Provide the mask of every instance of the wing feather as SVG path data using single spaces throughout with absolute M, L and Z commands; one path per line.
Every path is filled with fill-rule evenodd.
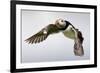
M 48 36 L 49 35 L 53 33 L 56 33 L 60 30 L 53 24 L 51 24 L 47 26 L 40 31 L 34 35 L 33 35 L 27 39 L 25 41 L 29 43 L 29 44 L 38 43 L 39 43 L 45 40 Z M 46 33 L 44 33 L 45 30 Z

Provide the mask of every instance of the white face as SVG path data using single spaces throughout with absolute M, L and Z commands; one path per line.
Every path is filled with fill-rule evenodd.
M 61 25 L 66 26 L 66 22 L 64 20 L 60 19 L 58 19 L 58 23 Z

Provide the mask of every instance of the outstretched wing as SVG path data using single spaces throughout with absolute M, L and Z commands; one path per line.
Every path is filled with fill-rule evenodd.
M 34 43 L 38 43 L 46 39 L 48 35 L 47 33 L 44 33 L 44 30 L 41 30 L 41 31 L 32 36 L 25 40 L 26 41 L 29 43 L 33 44 Z
M 59 32 L 59 30 L 55 25 L 51 24 L 47 26 L 40 31 L 34 35 L 25 40 L 26 41 L 29 43 L 33 44 L 34 43 L 39 43 L 45 40 L 48 36 L 49 35 L 53 33 L 55 33 Z

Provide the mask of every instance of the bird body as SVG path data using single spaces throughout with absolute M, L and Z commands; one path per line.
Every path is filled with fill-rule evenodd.
M 73 27 L 70 28 L 63 31 L 64 36 L 70 39 L 75 39 L 75 31 L 71 28 Z

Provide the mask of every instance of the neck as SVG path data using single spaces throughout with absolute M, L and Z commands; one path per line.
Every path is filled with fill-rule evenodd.
M 66 25 L 64 28 L 60 28 L 60 30 L 64 30 L 70 25 Z

